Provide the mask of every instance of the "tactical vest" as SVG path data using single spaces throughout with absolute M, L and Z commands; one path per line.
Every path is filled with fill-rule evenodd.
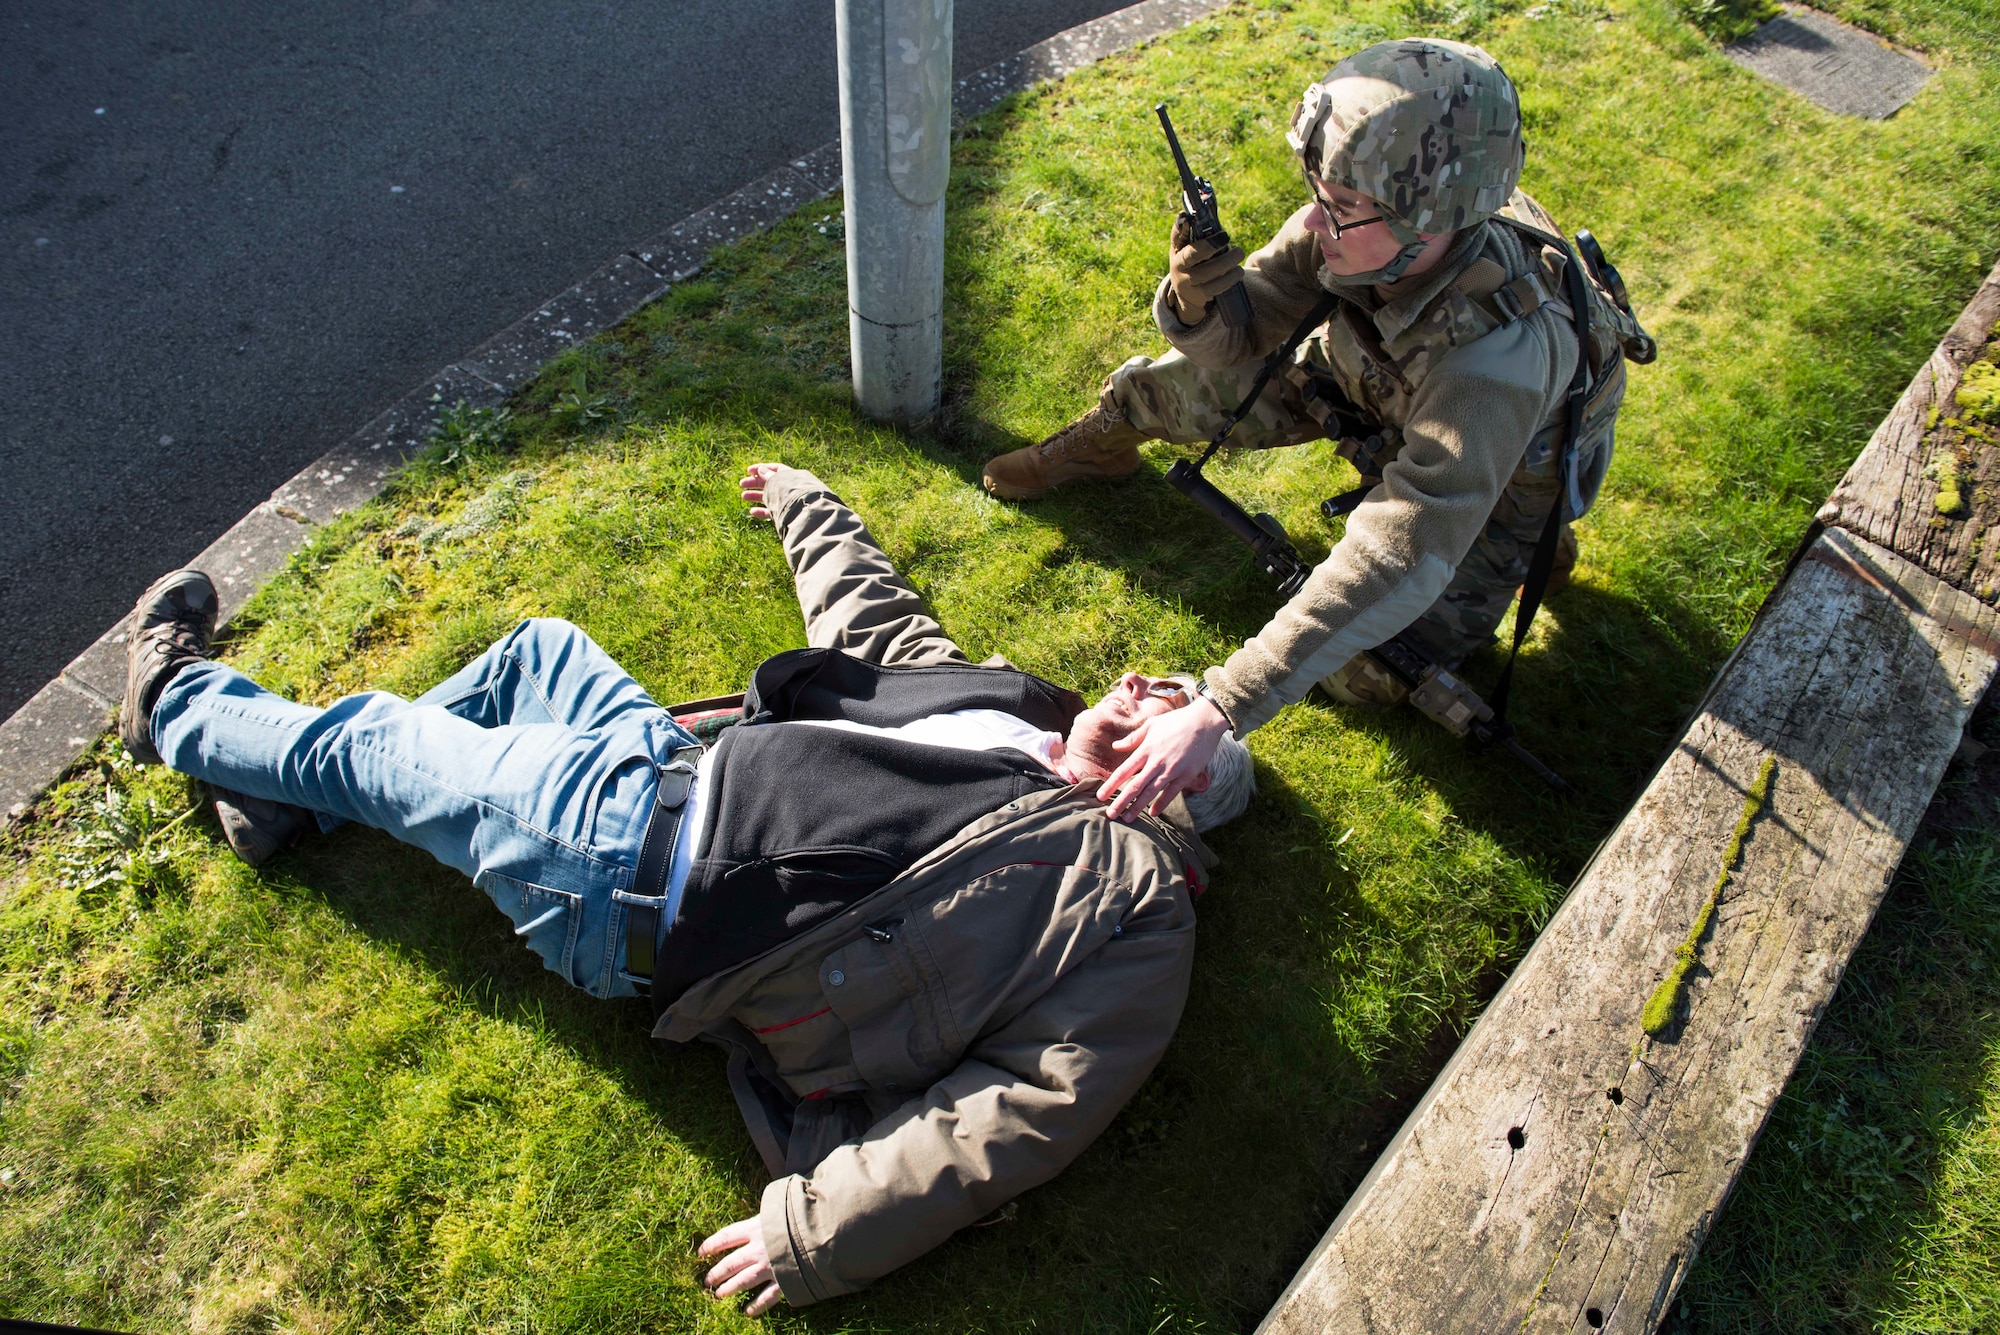
M 1378 426 L 1374 435 L 1338 437 L 1338 449 L 1372 483 L 1402 449 L 1402 431 L 1430 368 L 1450 350 L 1471 343 L 1548 305 L 1569 325 L 1574 319 L 1567 297 L 1566 253 L 1534 233 L 1560 236 L 1553 219 L 1530 197 L 1516 188 L 1505 209 L 1486 224 L 1486 237 L 1479 252 L 1400 334 L 1385 341 L 1368 313 L 1355 303 L 1343 300 L 1325 325 L 1308 339 L 1286 374 L 1305 400 L 1307 411 L 1324 424 L 1332 416 L 1333 400 L 1318 391 L 1323 376 Z M 1569 481 L 1571 518 L 1586 512 L 1609 461 L 1612 432 L 1625 387 L 1627 355 L 1650 361 L 1652 342 L 1635 318 L 1621 308 L 1584 265 L 1591 302 L 1586 411 Z M 1558 395 L 1530 443 L 1516 476 L 1552 477 L 1565 431 L 1565 400 Z

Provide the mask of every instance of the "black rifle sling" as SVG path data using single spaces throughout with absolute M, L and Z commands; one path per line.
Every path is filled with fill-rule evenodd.
M 1311 332 L 1325 322 L 1341 299 L 1334 293 L 1323 291 L 1319 298 L 1284 342 L 1267 358 L 1245 396 L 1211 440 L 1194 467 L 1198 473 L 1220 448 L 1239 423 L 1252 409 L 1277 368 L 1289 361 L 1299 346 Z
M 1540 241 L 1560 247 L 1566 257 L 1566 285 L 1578 341 L 1577 362 L 1567 396 L 1565 434 L 1556 460 L 1557 498 L 1535 547 L 1520 596 L 1511 651 L 1494 690 L 1488 698 L 1495 735 L 1504 738 L 1510 732 L 1506 720 L 1512 676 L 1516 661 L 1546 593 L 1556 557 L 1565 507 L 1569 498 L 1571 464 L 1583 423 L 1587 398 L 1590 325 L 1589 293 L 1579 257 L 1563 238 L 1515 222 L 1516 228 Z

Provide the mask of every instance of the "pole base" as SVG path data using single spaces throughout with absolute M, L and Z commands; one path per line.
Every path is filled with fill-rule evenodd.
M 913 425 L 935 418 L 940 405 L 942 369 L 942 312 L 907 324 L 879 324 L 850 309 L 852 383 L 857 406 L 864 417 L 897 425 Z

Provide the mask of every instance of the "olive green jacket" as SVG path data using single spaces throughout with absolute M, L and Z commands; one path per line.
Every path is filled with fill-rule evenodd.
M 1111 821 L 1086 784 L 1026 796 L 982 818 L 851 910 L 763 956 L 697 983 L 664 1013 L 654 1034 L 670 1041 L 712 1036 L 738 1045 L 731 1078 L 759 1149 L 781 1174 L 765 1189 L 759 1220 L 785 1299 L 798 1306 L 859 1289 L 1061 1170 L 1100 1133 L 1151 1072 L 1174 1032 L 1188 989 L 1194 942 L 1193 893 L 1211 860 L 1186 819 Z M 896 666 L 967 661 L 853 514 L 810 472 L 783 469 L 765 492 L 796 579 L 810 642 Z

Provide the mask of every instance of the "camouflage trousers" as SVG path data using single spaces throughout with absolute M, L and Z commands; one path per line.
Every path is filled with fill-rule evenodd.
M 1444 592 L 1406 633 L 1442 664 L 1455 665 L 1490 642 L 1526 576 L 1535 546 L 1562 491 L 1553 439 L 1537 436 Z M 1259 368 L 1257 362 L 1218 370 L 1199 366 L 1175 350 L 1159 358 L 1133 357 L 1111 374 L 1099 402 L 1105 414 L 1124 419 L 1147 437 L 1179 444 L 1202 444 L 1213 436 L 1249 389 Z M 1253 408 L 1228 438 L 1230 448 L 1274 448 L 1331 438 L 1321 405 L 1310 396 L 1311 373 L 1328 365 L 1317 334 L 1301 350 L 1291 372 L 1274 375 Z M 1612 453 L 1609 425 L 1578 454 L 1577 473 L 1582 487 L 1566 508 L 1565 520 L 1581 516 L 1594 498 Z M 1401 443 L 1392 429 L 1385 443 L 1338 439 L 1339 451 L 1361 470 L 1363 483 L 1374 483 Z M 1575 560 L 1575 541 L 1566 521 L 1556 568 L 1564 572 Z

